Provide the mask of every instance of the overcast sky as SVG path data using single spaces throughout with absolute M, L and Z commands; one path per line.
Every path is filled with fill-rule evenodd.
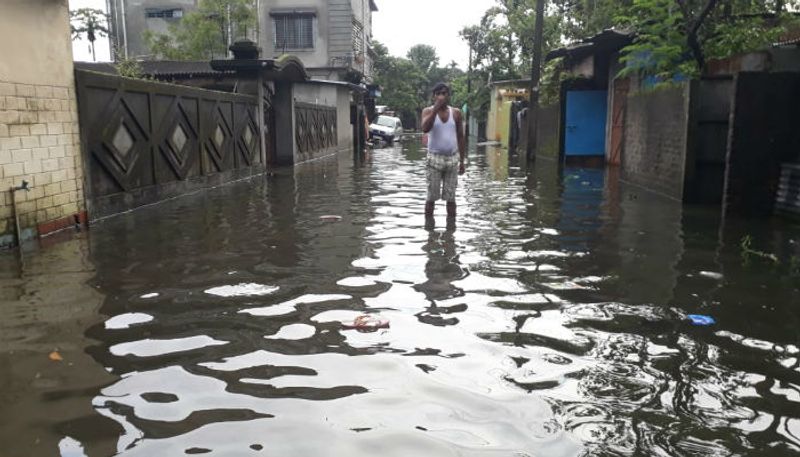
M 391 54 L 397 56 L 405 56 L 408 49 L 416 44 L 429 44 L 437 49 L 442 67 L 453 60 L 463 69 L 467 69 L 469 49 L 466 43 L 459 38 L 458 33 L 464 26 L 477 24 L 486 10 L 496 4 L 496 0 L 375 0 L 378 10 L 373 15 L 373 38 L 387 46 Z
M 454 60 L 462 69 L 466 69 L 468 64 L 468 45 L 458 37 L 458 32 L 465 26 L 478 23 L 484 12 L 495 4 L 495 0 L 375 0 L 379 10 L 373 14 L 373 38 L 385 44 L 393 56 L 405 56 L 409 48 L 417 44 L 429 44 L 436 48 L 443 66 Z M 92 61 L 91 54 L 86 40 L 73 41 L 74 59 L 80 61 Z M 70 9 L 89 7 L 105 10 L 105 0 L 69 0 Z M 108 61 L 110 57 L 108 39 L 100 38 L 95 42 L 97 61 Z

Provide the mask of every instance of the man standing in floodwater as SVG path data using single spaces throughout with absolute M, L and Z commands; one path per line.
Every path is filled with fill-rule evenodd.
M 450 98 L 450 89 L 448 85 L 440 82 L 435 85 L 432 91 L 433 95 L 433 106 L 425 108 L 422 113 L 422 131 L 428 135 L 427 180 L 427 196 L 425 208 L 426 217 L 433 216 L 435 201 L 441 199 L 446 201 L 447 214 L 448 218 L 454 218 L 456 214 L 455 192 L 457 187 L 458 175 L 465 173 L 465 162 L 466 146 L 461 110 L 449 106 Z

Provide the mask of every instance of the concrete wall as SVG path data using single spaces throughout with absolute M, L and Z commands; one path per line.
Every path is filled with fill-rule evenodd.
M 350 0 L 352 11 L 352 19 L 356 20 L 362 24 L 364 32 L 361 37 L 363 50 L 363 61 L 360 63 L 354 62 L 353 66 L 364 74 L 368 80 L 371 80 L 371 69 L 372 65 L 371 58 L 367 50 L 369 46 L 369 38 L 371 34 L 372 25 L 370 4 L 370 0 Z M 332 23 L 333 28 L 333 17 L 331 17 Z
M 733 88 L 733 78 L 717 77 L 691 81 L 690 123 L 685 175 L 684 196 L 683 200 L 690 203 L 719 204 L 722 200 L 729 128 L 729 122 Z
M 748 216 L 767 216 L 772 214 L 780 173 L 781 162 L 800 162 L 800 129 L 797 121 L 800 117 L 800 73 L 739 73 L 735 80 L 735 95 L 725 183 L 724 209 L 726 214 L 734 214 Z
M 329 34 L 328 48 L 329 60 L 328 64 L 332 66 L 346 66 L 348 61 L 342 59 L 346 57 L 351 58 L 354 51 L 352 32 L 353 28 L 354 8 L 358 0 L 329 0 L 329 11 L 328 15 L 329 25 Z
M 33 186 L 30 192 L 17 192 L 18 213 L 25 237 L 30 237 L 38 232 L 45 233 L 72 223 L 73 217 L 83 210 L 83 189 L 76 98 L 72 68 L 72 57 L 67 2 L 50 0 L 4 0 L 0 19 L 0 121 L 0 246 L 13 242 L 14 227 L 10 187 L 18 185 L 25 179 Z
M 536 156 L 554 159 L 558 159 L 560 155 L 560 145 L 561 107 L 559 102 L 547 106 L 541 107 L 538 114 Z
M 333 107 L 337 106 L 337 86 L 332 84 L 319 84 L 299 83 L 294 85 L 294 97 L 295 101 L 315 104 L 318 105 Z
M 689 118 L 689 84 L 683 84 L 676 87 L 637 93 L 629 97 L 626 116 L 622 179 L 651 191 L 679 200 L 683 199 L 684 180 Z
M 296 147 L 295 142 L 295 131 L 294 100 L 293 93 L 294 85 L 291 83 L 279 82 L 275 84 L 275 94 L 273 100 L 275 113 L 276 150 L 274 159 L 275 165 L 281 166 L 292 165 L 294 162 L 294 155 Z
M 501 142 L 503 147 L 508 147 L 509 118 L 511 102 L 519 100 L 521 101 L 529 99 L 528 91 L 529 83 L 510 82 L 506 83 L 499 83 L 491 85 L 490 106 L 487 116 L 487 120 L 486 135 L 487 141 L 497 141 Z
M 339 150 L 341 151 L 348 148 L 352 148 L 354 140 L 353 133 L 353 126 L 350 117 L 351 95 L 349 90 L 341 87 L 337 89 L 337 129 Z
M 486 137 L 488 141 L 499 141 L 499 137 L 496 124 L 496 120 L 499 112 L 499 106 L 501 105 L 502 101 L 498 99 L 498 86 L 491 87 L 490 98 L 490 106 L 487 115 Z

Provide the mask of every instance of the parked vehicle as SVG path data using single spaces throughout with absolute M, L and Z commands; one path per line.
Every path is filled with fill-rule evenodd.
M 403 127 L 400 118 L 396 117 L 382 115 L 377 117 L 373 123 L 369 127 L 371 139 L 378 138 L 382 139 L 385 143 L 391 143 L 399 139 L 403 132 Z

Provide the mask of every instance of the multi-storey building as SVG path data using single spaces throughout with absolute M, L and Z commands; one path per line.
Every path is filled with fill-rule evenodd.
M 286 53 L 298 56 L 305 66 L 310 76 L 326 79 L 355 81 L 362 77 L 367 82 L 372 81 L 372 59 L 371 51 L 372 13 L 378 10 L 374 0 L 253 0 L 259 19 L 259 28 L 246 38 L 254 39 L 262 49 L 262 58 L 274 58 Z M 148 59 L 150 53 L 141 37 L 146 29 L 160 33 L 167 33 L 170 25 L 181 21 L 184 16 L 197 9 L 198 0 L 107 0 L 112 32 L 112 43 L 119 53 L 130 58 Z

